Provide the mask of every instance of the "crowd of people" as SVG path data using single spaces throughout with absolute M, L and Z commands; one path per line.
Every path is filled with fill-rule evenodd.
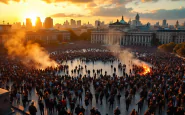
M 123 71 L 123 76 L 116 76 L 116 69 L 114 75 L 108 75 L 100 70 L 91 70 L 94 76 L 89 76 L 88 73 L 83 75 L 79 72 L 77 77 L 70 76 L 68 73 L 68 65 L 61 65 L 55 68 L 49 67 L 41 70 L 33 68 L 29 68 L 24 65 L 18 60 L 13 60 L 5 56 L 1 56 L 0 60 L 0 87 L 10 91 L 10 100 L 12 104 L 15 100 L 18 105 L 21 104 L 24 108 L 29 107 L 28 109 L 31 115 L 36 115 L 37 111 L 40 111 L 41 115 L 46 114 L 44 110 L 47 109 L 48 113 L 52 115 L 56 113 L 59 115 L 86 115 L 87 110 L 92 115 L 101 115 L 101 111 L 97 108 L 93 106 L 89 111 L 88 107 L 92 102 L 93 98 L 95 98 L 97 104 L 102 105 L 104 98 L 109 105 L 109 109 L 115 110 L 111 113 L 107 113 L 107 115 L 119 115 L 123 114 L 118 105 L 115 109 L 115 101 L 119 102 L 123 100 L 126 103 L 119 103 L 126 105 L 125 111 L 131 111 L 129 115 L 139 115 L 145 105 L 144 102 L 147 102 L 148 109 L 145 111 L 144 115 L 148 115 L 161 114 L 165 111 L 168 115 L 184 115 L 185 103 L 185 84 L 183 84 L 182 79 L 185 69 L 185 61 L 182 59 L 170 54 L 158 52 L 154 52 L 152 53 L 147 53 L 146 56 L 140 57 L 138 58 L 153 65 L 150 72 L 146 74 L 139 74 L 143 71 L 142 67 L 134 65 L 130 72 L 135 74 L 130 74 L 125 72 L 125 69 L 128 69 L 125 64 L 119 63 L 119 69 Z M 71 61 L 76 58 L 80 58 L 81 61 L 92 62 L 99 60 L 103 61 L 104 63 L 108 62 L 118 61 L 115 54 L 114 55 L 110 52 L 92 52 L 81 53 L 65 53 L 52 55 L 51 58 L 59 62 L 70 60 Z M 140 100 L 135 104 L 139 107 L 136 109 L 130 110 L 129 107 L 137 92 L 140 94 Z M 38 101 L 31 101 L 30 99 L 32 90 L 36 90 Z M 75 70 L 87 69 L 87 67 L 77 66 Z M 66 71 L 65 75 L 55 74 L 62 71 Z M 38 103 L 39 107 L 35 107 L 35 103 Z M 13 84 L 9 87 L 10 82 Z M 82 105 L 84 101 L 85 106 Z

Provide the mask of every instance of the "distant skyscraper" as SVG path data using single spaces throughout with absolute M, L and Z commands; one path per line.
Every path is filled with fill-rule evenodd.
M 21 27 L 21 22 L 14 22 L 16 23 L 12 24 L 12 29 L 20 29 Z
M 40 17 L 37 17 L 36 22 L 35 26 L 36 24 L 35 28 L 36 26 L 36 29 L 41 29 L 42 27 L 42 23 Z
M 50 17 L 48 17 L 45 19 L 44 26 L 46 29 L 51 28 L 53 28 L 53 19 Z
M 167 23 L 166 19 L 164 19 L 162 25 L 164 27 L 166 27 Z
M 158 23 L 157 21 L 155 26 L 159 26 L 159 21 Z
M 132 25 L 131 24 L 131 22 L 132 22 L 130 18 L 128 24 Z
M 72 19 L 71 18 L 71 22 L 70 22 L 72 27 L 76 27 L 76 21 Z
M 26 29 L 32 29 L 32 22 L 30 18 L 26 18 Z
M 101 24 L 103 27 L 105 23 L 104 22 L 103 20 L 101 23 Z
M 175 28 L 178 29 L 179 25 L 178 19 L 175 25 Z
M 97 27 L 100 22 L 101 21 L 97 20 L 95 22 L 95 27 Z
M 80 27 L 81 25 L 81 20 L 78 20 L 77 22 L 77 26 Z
M 65 26 L 69 26 L 70 25 L 67 19 L 65 24 L 67 25 Z

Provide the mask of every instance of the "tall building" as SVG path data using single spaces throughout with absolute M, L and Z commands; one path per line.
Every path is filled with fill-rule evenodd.
M 168 20 L 164 19 L 162 25 L 164 27 L 168 26 L 167 25 L 167 21 Z
M 130 18 L 128 24 L 132 25 L 131 24 L 131 20 Z
M 155 26 L 159 26 L 159 22 L 156 22 Z
M 100 22 L 101 21 L 97 20 L 95 22 L 95 27 L 97 27 Z
M 48 17 L 45 19 L 44 26 L 46 29 L 51 28 L 53 28 L 53 19 L 50 17 Z
M 142 24 L 141 23 L 139 14 L 137 12 L 137 14 L 136 16 L 134 21 L 133 19 L 131 23 L 132 27 L 141 26 Z
M 26 29 L 30 30 L 31 28 L 32 30 L 32 22 L 30 18 L 26 18 Z
M 77 27 L 80 27 L 81 25 L 81 20 L 78 20 L 77 23 Z
M 65 28 L 68 28 L 70 24 L 69 24 L 68 20 L 66 20 L 63 25 Z
M 12 29 L 21 29 L 21 22 L 14 22 L 16 23 L 12 24 Z
M 42 23 L 40 17 L 37 17 L 35 27 L 37 29 L 41 29 L 42 27 Z
M 70 22 L 72 27 L 76 27 L 76 21 L 72 19 L 71 20 Z
M 104 26 L 105 22 L 103 20 L 101 23 L 101 26 Z
M 178 29 L 179 25 L 178 19 L 175 25 L 175 28 Z

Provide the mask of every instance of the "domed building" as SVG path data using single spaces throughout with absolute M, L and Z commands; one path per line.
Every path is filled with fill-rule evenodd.
M 125 22 L 123 16 L 122 17 L 122 21 L 121 19 L 120 23 L 125 24 L 127 24 L 127 22 Z
M 119 20 L 116 20 L 118 21 L 110 24 L 109 25 L 110 30 L 111 29 L 124 31 L 128 30 L 130 28 L 130 24 L 129 24 L 125 21 L 123 15 L 122 18 L 119 22 Z

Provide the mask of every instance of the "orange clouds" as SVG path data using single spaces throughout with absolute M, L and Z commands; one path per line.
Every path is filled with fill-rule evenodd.
M 0 0 L 0 2 L 7 4 L 9 4 L 10 1 L 17 2 L 26 1 L 24 0 Z
M 62 13 L 59 13 L 51 15 L 51 17 L 59 18 L 60 17 L 84 17 L 86 15 L 76 14 L 68 14 Z
M 156 2 L 160 0 L 158 0 L 141 0 L 141 2 Z
M 94 1 L 92 0 L 41 0 L 47 3 L 53 3 L 62 2 L 66 2 L 79 3 L 86 3 Z

